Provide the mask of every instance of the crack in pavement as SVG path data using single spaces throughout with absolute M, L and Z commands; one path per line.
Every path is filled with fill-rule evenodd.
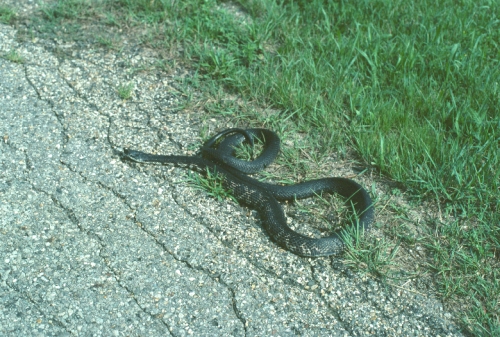
M 102 255 L 102 251 L 106 246 L 104 242 L 100 236 L 90 230 L 87 230 L 82 227 L 80 222 L 72 209 L 64 206 L 58 198 L 52 194 L 37 187 L 31 183 L 32 188 L 33 190 L 46 195 L 50 198 L 55 206 L 63 210 L 69 220 L 83 233 L 97 242 L 101 248 L 98 253 L 102 260 L 111 272 L 113 273 L 115 282 L 128 293 L 129 293 L 131 298 L 133 298 L 136 304 L 142 311 L 153 319 L 158 319 L 157 317 L 146 310 L 139 302 L 135 293 L 128 287 L 120 281 L 120 276 L 116 269 L 112 267 L 112 266 L 108 259 Z M 169 331 L 172 336 L 176 334 L 172 334 L 170 325 L 162 319 L 159 320 Z M 84 180 L 84 182 L 88 180 L 78 172 L 72 170 L 72 172 L 80 175 Z M 70 170 L 72 169 L 68 166 Z
M 29 302 L 32 306 L 36 308 L 36 309 L 42 317 L 46 318 L 46 320 L 50 322 L 54 322 L 56 326 L 60 327 L 72 335 L 74 334 L 69 327 L 56 317 L 52 315 L 48 316 L 45 312 L 31 296 L 26 292 L 22 291 L 13 285 L 6 282 L 5 281 L 5 285 L 10 289 L 16 292 L 22 298 Z M 13 304 L 19 300 L 17 298 L 16 300 L 12 300 Z M 10 304 L 3 304 L 8 308 Z
M 131 219 L 135 222 L 137 226 L 153 239 L 156 243 L 160 247 L 178 261 L 183 263 L 192 270 L 200 271 L 217 282 L 225 286 L 229 291 L 231 295 L 232 306 L 236 317 L 241 321 L 246 336 L 246 321 L 237 307 L 237 302 L 234 289 L 227 284 L 212 276 L 210 271 L 202 268 L 192 266 L 189 262 L 180 258 L 172 252 L 163 244 L 157 240 L 156 236 L 141 225 L 134 215 Z M 132 212 L 137 211 L 127 201 L 126 197 L 115 190 L 105 185 L 101 182 L 90 179 L 81 172 L 72 167 L 71 165 L 63 160 L 59 161 L 72 172 L 77 174 L 82 178 L 84 182 L 90 181 L 96 184 L 102 188 L 111 192 L 127 206 Z M 106 247 L 101 238 L 90 231 L 85 231 L 80 225 L 73 211 L 63 206 L 55 196 L 44 191 L 53 201 L 56 205 L 64 210 L 73 223 L 79 227 L 86 234 L 96 238 L 102 247 Z M 144 312 L 149 314 L 154 318 L 153 314 L 147 312 L 145 308 L 141 306 L 136 296 L 130 288 L 120 282 L 120 278 L 115 270 L 106 258 L 99 254 L 108 267 L 113 273 L 118 284 L 131 294 L 137 304 Z M 59 72 L 60 76 L 78 97 L 82 98 L 85 102 L 89 103 L 88 97 L 79 93 L 61 72 L 59 65 L 57 68 Z M 108 123 L 106 135 L 108 146 L 115 151 L 115 146 L 110 139 L 111 121 L 111 116 L 107 114 L 102 114 L 108 118 Z M 39 99 L 47 101 L 47 99 L 43 99 L 39 92 L 39 90 L 33 82 L 29 81 L 32 86 L 38 94 Z M 60 124 L 64 127 L 63 117 L 54 112 Z M 163 320 L 160 321 L 165 325 L 172 335 L 172 328 Z M 150 121 L 148 118 L 148 125 L 150 125 Z
M 207 269 L 195 266 L 191 264 L 186 260 L 181 258 L 176 254 L 169 249 L 166 245 L 160 242 L 155 234 L 148 230 L 137 220 L 136 215 L 136 209 L 131 206 L 126 199 L 126 197 L 117 192 L 113 189 L 106 186 L 99 182 L 98 183 L 100 186 L 110 191 L 128 207 L 130 211 L 134 213 L 130 219 L 143 231 L 151 238 L 152 238 L 157 245 L 162 248 L 163 251 L 167 253 L 171 256 L 177 261 L 184 263 L 187 267 L 193 270 L 199 271 L 213 280 L 218 283 L 223 285 L 230 291 L 231 295 L 231 299 L 235 316 L 241 321 L 246 337 L 247 333 L 246 321 L 242 314 L 239 310 L 237 306 L 237 302 L 234 289 L 224 282 L 219 278 L 213 276 L 211 271 Z

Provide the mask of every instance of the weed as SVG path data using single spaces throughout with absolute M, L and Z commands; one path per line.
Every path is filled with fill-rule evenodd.
M 15 12 L 11 9 L 8 7 L 4 6 L 0 6 L 0 23 L 9 24 L 14 20 L 15 16 Z
M 223 179 L 217 172 L 213 172 L 207 169 L 204 175 L 201 175 L 189 172 L 188 177 L 188 183 L 195 188 L 200 189 L 204 191 L 210 196 L 215 198 L 220 201 L 225 199 L 229 199 L 237 202 L 231 191 L 225 188 L 223 183 Z
M 132 95 L 132 91 L 134 87 L 133 83 L 127 83 L 129 84 L 121 85 L 117 88 L 117 90 L 118 96 L 123 100 L 125 100 L 130 99 Z
M 362 229 L 355 226 L 351 226 L 343 231 L 341 235 L 346 247 L 344 261 L 345 265 L 353 267 L 363 272 L 368 273 L 384 280 L 395 278 L 397 266 L 394 261 L 396 255 L 399 249 L 399 244 L 394 245 L 383 238 L 369 238 L 364 237 Z
M 97 40 L 98 43 L 103 46 L 111 49 L 113 46 L 113 42 L 112 40 L 105 37 L 98 37 Z
M 24 63 L 24 58 L 15 50 L 10 50 L 10 51 L 3 55 L 3 58 L 12 62 L 19 63 Z
M 60 21 L 64 19 L 77 19 L 83 17 L 84 14 L 88 14 L 96 4 L 97 2 L 88 1 L 82 0 L 58 0 L 48 5 L 42 7 L 42 12 L 45 18 L 50 21 Z

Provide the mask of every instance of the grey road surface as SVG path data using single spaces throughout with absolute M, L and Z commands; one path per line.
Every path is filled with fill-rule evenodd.
M 156 153 L 189 155 L 200 141 L 200 127 L 205 126 L 210 134 L 226 125 L 204 124 L 202 107 L 184 108 L 185 99 L 178 86 L 181 70 L 165 73 L 159 70 L 130 72 L 130 69 L 153 66 L 157 60 L 151 51 L 134 47 L 118 52 L 57 41 L 17 42 L 15 29 L 0 24 L 0 56 L 16 50 L 23 63 L 0 57 L 0 336 L 449 336 L 461 336 L 459 330 L 438 300 L 429 295 L 394 287 L 386 287 L 373 279 L 341 268 L 330 258 L 300 258 L 276 246 L 262 229 L 256 212 L 231 201 L 214 199 L 186 182 L 188 174 L 185 168 L 156 165 L 145 166 L 121 161 L 118 152 L 125 147 Z M 117 87 L 133 85 L 132 98 L 122 101 L 117 92 Z

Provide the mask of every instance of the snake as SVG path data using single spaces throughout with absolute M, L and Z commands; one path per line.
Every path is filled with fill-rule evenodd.
M 126 148 L 123 148 L 122 159 L 144 164 L 152 163 L 186 165 L 190 168 L 207 172 L 221 179 L 222 185 L 237 201 L 254 209 L 258 212 L 264 228 L 271 239 L 278 245 L 297 255 L 304 257 L 314 257 L 338 255 L 344 251 L 346 244 L 344 240 L 345 235 L 338 231 L 329 236 L 314 238 L 296 232 L 288 226 L 286 216 L 280 201 L 289 201 L 317 196 L 323 193 L 338 194 L 346 198 L 351 204 L 356 216 L 351 225 L 365 231 L 369 230 L 374 219 L 374 208 L 372 200 L 366 189 L 356 182 L 350 179 L 341 177 L 330 177 L 311 180 L 291 185 L 278 185 L 260 181 L 248 175 L 261 171 L 274 161 L 280 150 L 280 139 L 276 133 L 268 129 L 258 128 L 243 129 L 237 128 L 232 128 L 220 132 L 206 141 L 197 154 L 192 156 L 172 155 L 156 155 Z M 252 150 L 256 140 L 262 143 L 263 148 L 259 155 L 251 160 L 243 160 L 236 157 L 235 148 L 246 142 Z

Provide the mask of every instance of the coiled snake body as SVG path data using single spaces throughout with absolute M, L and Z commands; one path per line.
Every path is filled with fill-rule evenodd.
M 314 196 L 323 192 L 339 194 L 351 201 L 355 210 L 359 227 L 366 231 L 374 219 L 374 212 L 371 198 L 364 188 L 352 180 L 344 178 L 328 178 L 318 179 L 287 186 L 281 186 L 260 182 L 246 175 L 262 170 L 271 163 L 278 154 L 280 146 L 280 140 L 274 132 L 264 129 L 228 129 L 216 135 L 207 141 L 201 149 L 201 156 L 154 155 L 125 148 L 122 157 L 140 163 L 168 163 L 193 165 L 203 170 L 207 169 L 212 173 L 217 173 L 222 180 L 223 184 L 239 202 L 246 204 L 258 211 L 265 229 L 274 241 L 297 255 L 309 257 L 335 255 L 343 252 L 344 244 L 342 238 L 338 233 L 322 238 L 311 238 L 295 232 L 288 227 L 284 212 L 278 200 L 292 200 Z M 264 148 L 260 155 L 252 161 L 244 161 L 234 157 L 234 147 L 246 140 L 253 146 L 254 138 L 261 140 L 264 144 Z M 216 143 L 223 138 L 218 145 Z

